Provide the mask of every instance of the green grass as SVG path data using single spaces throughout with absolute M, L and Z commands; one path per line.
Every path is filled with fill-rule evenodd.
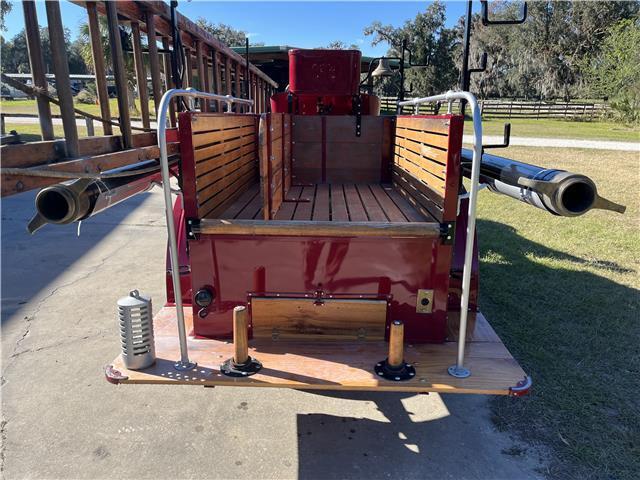
M 639 168 L 637 153 L 570 149 L 532 149 L 512 147 L 503 154 L 528 162 L 584 173 L 596 181 L 600 194 L 628 207 L 624 215 L 596 210 L 577 218 L 556 217 L 507 197 L 483 191 L 480 198 L 478 231 L 481 262 L 480 305 L 499 335 L 534 381 L 534 388 L 530 396 L 518 399 L 500 397 L 492 401 L 494 420 L 500 428 L 519 432 L 524 439 L 551 449 L 551 462 L 547 474 L 552 478 L 585 479 L 595 478 L 636 479 L 640 470 L 640 339 L 639 298 L 640 244 L 639 239 L 640 205 L 637 187 Z
M 533 137 L 600 140 L 633 141 L 640 142 L 640 128 L 612 122 L 600 121 L 589 122 L 551 119 L 500 119 L 490 118 L 483 120 L 483 135 L 502 135 L 504 123 L 511 123 L 511 135 L 515 137 Z M 472 123 L 468 120 L 465 124 L 465 134 L 472 134 Z
M 37 115 L 38 111 L 35 99 L 28 99 L 4 100 L 0 101 L 0 111 L 5 114 L 32 114 Z M 95 104 L 85 104 L 76 102 L 75 107 L 81 110 L 98 116 L 101 114 L 99 105 Z M 111 116 L 115 121 L 118 117 L 119 108 L 118 110 L 117 99 L 111 98 L 109 101 Z M 155 110 L 153 101 L 149 101 L 149 106 L 150 118 L 155 119 Z M 52 114 L 56 115 L 60 114 L 59 106 L 51 103 L 51 108 Z M 141 113 L 132 112 L 132 117 L 140 118 Z M 138 111 L 140 107 L 140 104 L 138 100 L 135 101 Z
M 6 133 L 8 133 L 14 130 L 20 135 L 22 142 L 27 142 L 42 141 L 39 124 L 27 124 L 11 123 L 7 122 L 5 126 Z M 55 138 L 64 138 L 63 125 L 53 125 Z M 79 125 L 77 128 L 79 137 L 87 137 L 87 128 Z M 103 135 L 103 131 L 101 127 L 97 127 L 97 121 L 94 125 L 94 132 L 96 136 Z M 114 126 L 114 133 L 118 134 L 119 130 Z

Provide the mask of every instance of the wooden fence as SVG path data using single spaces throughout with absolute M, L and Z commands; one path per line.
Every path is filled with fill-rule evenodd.
M 480 99 L 479 102 L 483 117 L 508 118 L 527 118 L 531 119 L 554 118 L 592 120 L 602 117 L 607 113 L 609 106 L 605 104 L 578 102 L 551 102 L 539 101 Z M 397 98 L 393 97 L 381 97 L 381 114 L 395 114 Z M 439 110 L 437 104 L 422 104 L 419 108 L 419 114 L 433 114 L 437 112 L 442 113 L 446 111 L 447 105 L 441 105 Z M 403 107 L 402 114 L 415 113 L 415 107 Z

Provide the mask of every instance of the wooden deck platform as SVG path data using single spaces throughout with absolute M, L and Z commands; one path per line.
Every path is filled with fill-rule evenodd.
M 307 186 L 292 186 L 275 216 L 275 220 L 357 222 L 428 222 L 434 220 L 424 216 L 390 185 L 380 184 L 320 184 Z M 241 196 L 218 217 L 224 219 L 262 219 L 262 198 L 257 183 Z
M 198 364 L 194 371 L 180 372 L 174 369 L 173 363 L 180 358 L 177 334 L 175 307 L 165 307 L 155 316 L 156 364 L 142 371 L 126 370 L 119 355 L 106 369 L 107 379 L 113 383 L 152 384 L 183 384 L 209 386 L 243 386 L 306 389 L 465 393 L 508 395 L 520 395 L 526 393 L 530 385 L 528 378 L 483 316 L 479 313 L 473 340 L 468 343 L 465 366 L 471 370 L 471 376 L 465 379 L 458 379 L 448 375 L 447 368 L 455 362 L 456 344 L 452 342 L 440 344 L 406 345 L 405 360 L 415 366 L 417 376 L 405 382 L 394 382 L 378 378 L 373 370 L 375 364 L 387 357 L 387 343 L 383 341 L 302 341 L 255 339 L 249 342 L 249 354 L 263 363 L 263 369 L 253 377 L 231 378 L 220 373 L 220 364 L 233 355 L 233 346 L 230 342 L 189 337 L 188 343 L 190 359 Z M 185 309 L 187 331 L 191 331 L 192 320 L 190 309 Z

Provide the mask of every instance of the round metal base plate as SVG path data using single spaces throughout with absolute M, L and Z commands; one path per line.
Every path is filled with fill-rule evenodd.
M 458 378 L 466 378 L 470 376 L 470 371 L 467 369 L 463 367 L 458 367 L 457 365 L 453 365 L 448 368 L 448 373 L 452 376 Z
M 407 363 L 403 363 L 400 367 L 392 368 L 388 363 L 386 358 L 385 360 L 380 362 L 375 365 L 374 370 L 377 375 L 391 381 L 405 381 L 415 377 L 415 368 L 411 365 Z
M 197 367 L 197 363 L 193 362 L 185 362 L 179 361 L 174 364 L 174 368 L 179 371 L 183 371 L 192 370 L 196 368 Z
M 261 362 L 249 356 L 249 360 L 243 364 L 236 364 L 232 358 L 225 361 L 220 367 L 221 372 L 226 376 L 235 377 L 245 377 L 253 375 L 261 370 L 262 366 Z

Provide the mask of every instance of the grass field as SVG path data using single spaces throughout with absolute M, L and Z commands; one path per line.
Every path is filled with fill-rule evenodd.
M 14 130 L 19 133 L 23 142 L 32 142 L 41 140 L 40 128 L 38 124 L 20 124 L 7 122 L 5 126 L 6 132 L 8 133 Z M 57 138 L 64 138 L 63 125 L 53 125 L 54 131 L 54 136 Z M 77 128 L 79 137 L 87 137 L 87 128 L 79 125 Z M 95 135 L 103 135 L 103 131 L 102 128 L 97 126 L 99 122 L 94 122 L 94 131 Z M 118 133 L 119 131 L 117 127 L 114 127 L 114 133 Z
M 567 138 L 576 139 L 624 141 L 633 141 L 640 142 L 640 126 L 629 126 L 618 123 L 601 121 L 582 122 L 548 119 L 490 119 L 483 119 L 483 135 L 503 135 L 504 123 L 511 123 L 511 136 L 516 137 Z M 465 124 L 465 133 L 472 134 L 472 123 L 468 120 Z
M 492 401 L 495 422 L 499 428 L 517 432 L 526 440 L 551 450 L 549 477 L 575 479 L 637 479 L 640 471 L 640 291 L 640 238 L 640 196 L 637 189 L 640 167 L 638 153 L 569 149 L 531 149 L 511 147 L 503 155 L 548 167 L 557 167 L 587 174 L 597 182 L 601 195 L 628 206 L 624 216 L 595 210 L 577 219 L 557 217 L 506 197 L 483 191 L 480 196 L 478 225 L 481 262 L 480 305 L 497 332 L 534 381 L 534 389 L 528 398 L 497 398 Z
M 17 99 L 15 100 L 2 100 L 0 103 L 0 111 L 5 114 L 31 114 L 38 115 L 36 100 L 26 99 Z M 98 104 L 85 104 L 76 102 L 75 107 L 88 113 L 99 116 L 101 112 Z M 111 117 L 116 120 L 118 116 L 118 107 L 116 98 L 111 98 L 109 101 Z M 155 110 L 153 101 L 149 101 L 150 118 L 155 118 Z M 51 110 L 52 114 L 56 115 L 60 114 L 59 106 L 51 103 Z M 132 117 L 140 117 L 140 113 L 132 112 Z M 140 104 L 138 100 L 135 101 L 138 111 L 140 107 Z

